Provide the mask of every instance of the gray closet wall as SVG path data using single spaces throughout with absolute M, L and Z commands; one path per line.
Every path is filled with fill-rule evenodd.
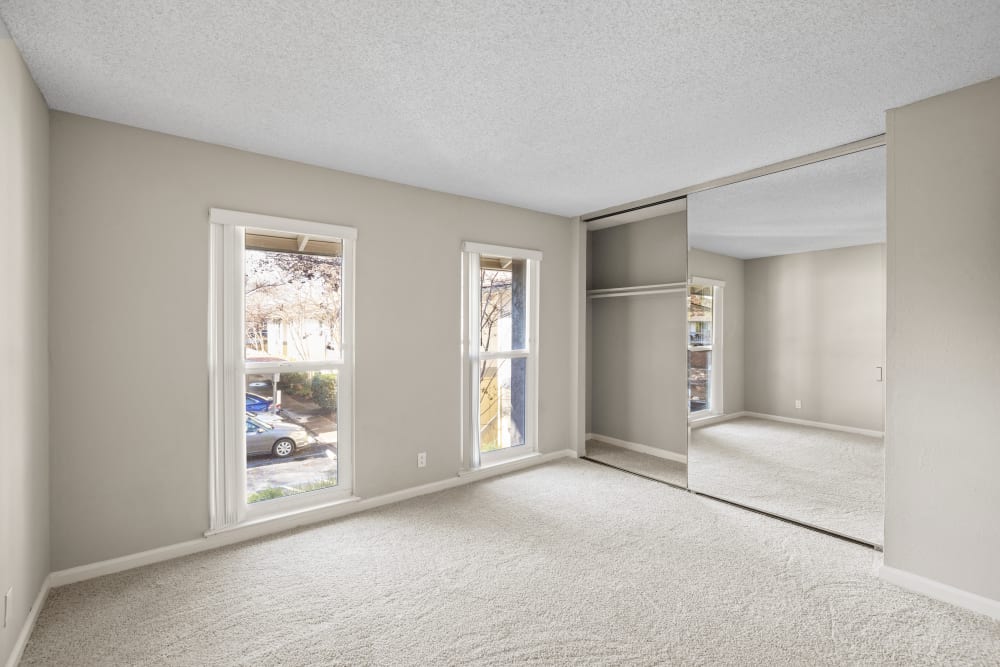
M 686 290 L 667 294 L 649 294 L 588 299 L 588 399 L 587 432 L 598 435 L 656 448 L 687 456 L 687 405 Z M 686 211 L 588 233 L 588 290 L 687 282 L 687 224 Z

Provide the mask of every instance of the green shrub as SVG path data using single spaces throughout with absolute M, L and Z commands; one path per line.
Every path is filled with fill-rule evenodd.
M 308 374 L 303 372 L 292 372 L 288 373 L 282 373 L 278 388 L 294 396 L 308 399 L 310 395 L 311 391 Z
M 285 490 L 279 487 L 274 487 L 262 490 L 249 495 L 247 499 L 247 503 L 251 503 L 278 498 L 288 495 Z
M 330 409 L 336 408 L 337 404 L 337 376 L 332 374 L 317 374 L 313 376 L 311 384 L 311 393 L 313 402 L 323 408 Z

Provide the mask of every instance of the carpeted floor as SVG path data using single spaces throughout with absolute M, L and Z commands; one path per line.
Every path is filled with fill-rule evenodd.
M 586 461 L 565 460 L 277 536 L 53 590 L 24 655 L 24 665 L 543 665 L 666 664 L 815 665 L 819 664 L 1000 665 L 1000 622 L 912 594 L 876 579 L 873 568 L 874 551 Z
M 586 453 L 587 457 L 622 469 L 686 488 L 687 484 L 685 464 L 630 450 L 595 440 L 586 440 Z
M 754 418 L 740 418 L 691 430 L 688 487 L 875 544 L 883 544 L 884 480 L 884 448 L 882 439 L 866 436 Z

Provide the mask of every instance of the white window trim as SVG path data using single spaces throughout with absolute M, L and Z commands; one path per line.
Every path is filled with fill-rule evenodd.
M 210 533 L 352 498 L 354 483 L 354 370 L 355 244 L 357 230 L 349 227 L 214 208 L 210 210 L 209 376 L 210 390 Z M 304 234 L 320 240 L 341 240 L 343 250 L 342 289 L 342 339 L 340 359 L 314 362 L 245 363 L 243 347 L 243 320 L 244 240 L 246 227 Z M 248 505 L 246 498 L 245 404 L 244 373 L 273 373 L 333 369 L 338 371 L 338 484 L 334 487 Z
M 702 286 L 723 287 L 726 285 L 725 281 L 721 280 L 695 276 L 690 279 L 689 286 L 698 285 Z
M 538 388 L 540 296 L 540 266 L 542 252 L 533 250 L 465 241 L 462 245 L 462 353 L 463 361 L 462 386 L 462 469 L 463 473 L 496 465 L 535 454 L 538 450 Z M 526 349 L 507 352 L 486 352 L 481 350 L 479 325 L 481 289 L 476 289 L 480 284 L 480 255 L 506 257 L 527 261 L 528 301 Z M 480 453 L 479 430 L 479 365 L 482 360 L 527 358 L 525 421 L 525 444 L 484 454 Z
M 209 212 L 209 221 L 215 224 L 264 229 L 329 237 L 339 240 L 357 240 L 357 228 L 325 223 L 239 211 L 215 208 L 211 208 Z
M 536 262 L 540 262 L 544 256 L 541 251 L 490 244 L 471 242 L 464 242 L 462 245 L 462 251 L 479 255 L 489 255 L 501 257 L 508 257 L 514 259 L 521 259 Z
M 688 346 L 688 350 L 707 349 L 712 349 L 712 373 L 710 381 L 710 408 L 689 414 L 689 423 L 711 418 L 724 414 L 723 396 L 724 351 L 723 347 L 724 335 L 724 318 L 725 281 L 716 279 L 693 276 L 689 282 L 689 286 L 709 286 L 713 288 L 713 323 L 712 331 L 713 337 L 711 346 Z

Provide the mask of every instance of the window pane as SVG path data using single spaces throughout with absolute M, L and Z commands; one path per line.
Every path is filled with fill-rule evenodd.
M 697 412 L 703 410 L 710 409 L 711 369 L 712 351 L 708 350 L 689 351 L 689 390 L 690 412 Z
M 527 358 L 489 360 L 480 362 L 479 422 L 480 432 L 480 451 L 485 452 L 525 445 L 525 430 L 526 380 Z
M 714 409 L 711 404 L 712 360 L 714 337 L 714 288 L 710 286 L 700 286 L 694 285 L 690 287 L 688 302 L 689 360 L 689 409 L 691 413 Z
M 247 361 L 300 361 L 337 360 L 341 359 L 342 247 L 340 243 L 303 241 L 303 253 L 296 250 L 300 242 L 293 238 L 272 237 L 248 232 L 245 257 L 245 357 Z M 291 250 L 276 250 L 264 248 L 283 247 L 282 243 L 291 246 Z
M 713 313 L 713 287 L 691 286 L 688 308 L 689 338 L 690 345 L 712 345 Z
M 527 350 L 527 260 L 480 256 L 481 313 L 480 322 L 480 347 L 486 351 Z
M 251 503 L 336 486 L 338 482 L 337 404 L 338 373 L 334 371 L 314 371 L 246 375 L 247 502 Z

